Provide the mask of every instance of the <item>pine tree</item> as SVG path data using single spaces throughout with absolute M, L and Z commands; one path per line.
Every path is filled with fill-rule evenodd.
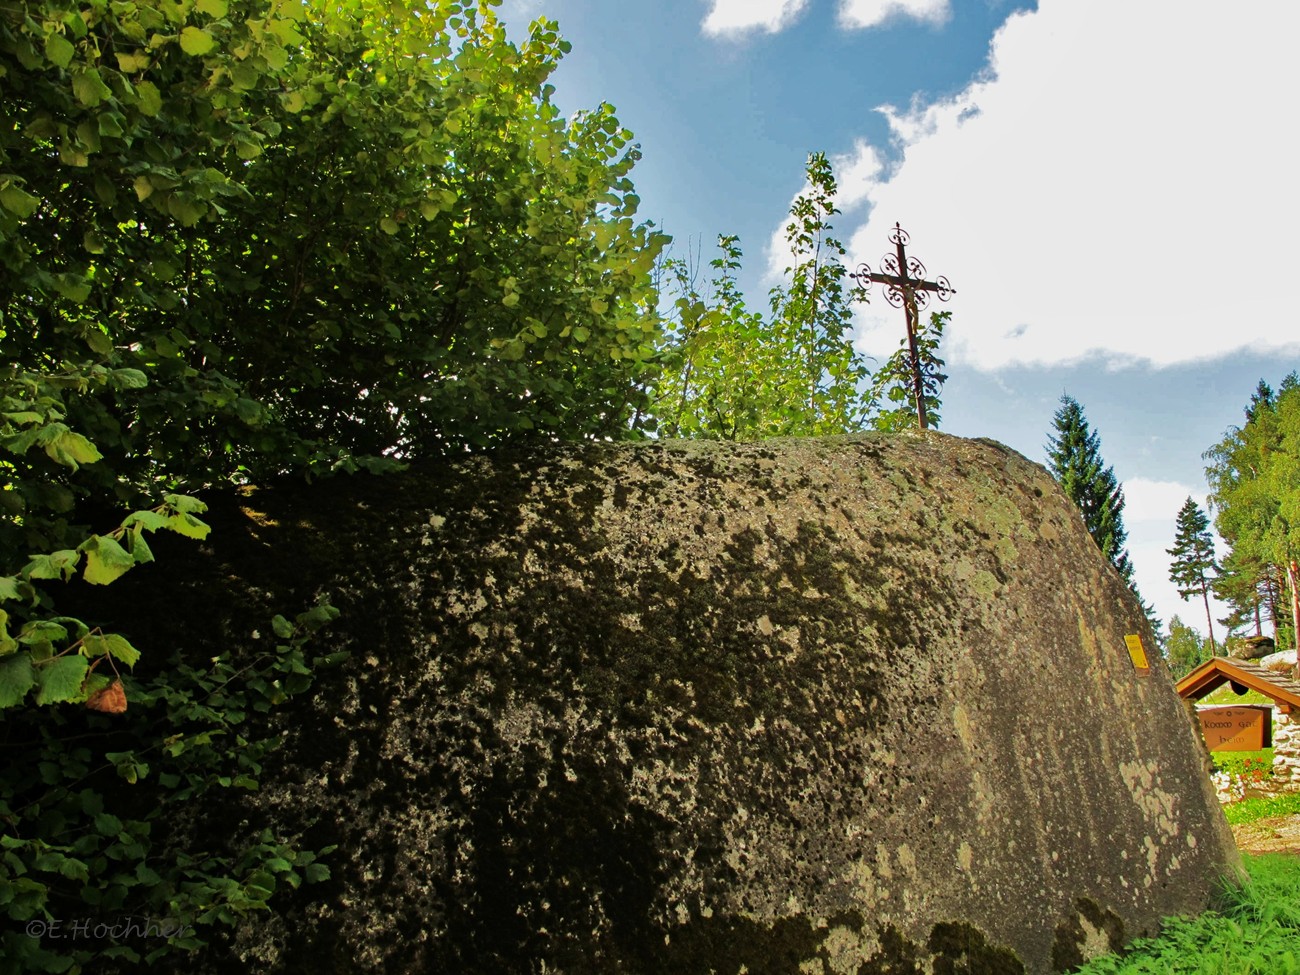
M 1129 587 L 1136 593 L 1132 577 L 1133 569 L 1125 544 L 1127 537 L 1122 518 L 1125 497 L 1111 467 L 1105 466 L 1101 456 L 1099 435 L 1090 428 L 1079 402 L 1066 395 L 1061 398 L 1062 406 L 1053 417 L 1055 434 L 1046 447 L 1050 470 L 1067 495 L 1081 511 L 1086 527 L 1105 557 L 1113 564 Z
M 1261 378 L 1258 383 L 1256 391 L 1251 396 L 1251 401 L 1245 411 L 1247 422 L 1254 421 L 1261 408 L 1265 410 L 1273 410 L 1275 397 L 1272 389 L 1266 381 Z
M 1200 594 L 1204 603 L 1211 650 L 1217 652 L 1208 597 L 1212 577 L 1218 570 L 1215 559 L 1214 545 L 1208 518 L 1192 498 L 1188 497 L 1177 514 L 1174 546 L 1166 551 L 1173 558 L 1168 575 L 1182 598 L 1188 599 Z

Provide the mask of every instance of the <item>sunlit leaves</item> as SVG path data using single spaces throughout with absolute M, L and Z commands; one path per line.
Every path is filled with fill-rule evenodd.
M 385 253 L 359 245 L 355 256 L 339 243 L 382 236 L 359 228 L 384 213 L 406 228 L 424 200 L 449 206 L 441 176 L 406 166 L 442 166 L 452 149 L 432 143 L 402 157 L 402 126 L 392 125 L 382 171 L 368 187 L 317 161 L 320 142 L 342 116 L 363 144 L 377 137 L 372 122 L 430 116 L 450 66 L 430 63 L 421 91 L 380 104 L 357 64 L 366 31 L 401 20 L 399 6 L 317 6 L 310 18 L 297 3 L 215 0 L 73 4 L 70 0 L 21 2 L 0 14 L 0 82 L 6 112 L 0 140 L 0 458 L 6 472 L 0 496 L 0 701 L 15 745 L 0 779 L 0 804 L 9 814 L 0 873 L 0 913 L 19 923 L 52 907 L 85 917 L 119 908 L 126 890 L 155 885 L 172 908 L 221 914 L 264 907 L 266 891 L 248 879 L 268 875 L 281 884 L 326 876 L 327 870 L 267 837 L 231 864 L 186 851 L 183 867 L 150 852 L 147 822 L 112 815 L 101 793 L 78 786 L 104 759 L 131 785 L 169 776 L 160 795 L 174 806 L 216 783 L 253 788 L 263 745 L 226 734 L 248 712 L 303 689 L 312 679 L 301 650 L 317 619 L 294 625 L 292 635 L 256 665 L 222 663 L 206 675 L 180 668 L 144 687 L 119 675 L 146 655 L 167 652 L 66 616 L 69 580 L 105 585 L 153 558 L 149 533 L 166 529 L 196 539 L 207 536 L 202 503 L 181 493 L 192 487 L 311 466 L 318 455 L 359 466 L 394 440 L 336 445 L 319 423 L 357 401 L 356 383 L 333 386 L 336 363 L 381 340 L 371 373 L 418 328 L 408 319 L 436 272 L 407 295 L 376 281 Z M 2 934 L 0 952 L 16 971 L 68 966 L 74 957 L 22 955 L 23 945 Z M 116 752 L 96 753 L 64 721 L 113 723 Z M 160 720 L 189 729 L 169 757 L 149 746 Z M 296 242 L 317 239 L 309 222 L 337 220 L 341 232 L 310 253 Z M 116 529 L 85 532 L 113 504 L 131 512 Z M 430 248 L 398 236 L 391 243 L 412 249 L 410 264 L 430 260 Z M 278 186 L 296 193 L 283 213 L 267 206 Z M 53 848 L 85 825 L 78 849 Z M 405 44 L 410 32 L 385 30 L 387 45 Z M 413 386 L 411 371 L 394 383 Z M 285 402 L 302 394 L 296 413 Z
M 1218 596 L 1231 602 L 1240 620 L 1270 618 L 1283 644 L 1294 640 L 1300 613 L 1300 380 L 1294 371 L 1285 377 L 1276 392 L 1262 379 L 1247 408 L 1245 425 L 1228 429 L 1223 439 L 1205 453 L 1216 530 L 1230 548 L 1223 560 L 1223 573 L 1213 585 Z
M 808 188 L 793 204 L 786 238 L 794 259 L 782 284 L 769 293 L 769 316 L 749 310 L 735 281 L 742 254 L 736 237 L 719 238 L 719 255 L 710 263 L 715 272 L 709 293 L 701 293 L 694 284 L 694 269 L 675 261 L 667 266 L 677 285 L 677 328 L 662 353 L 667 367 L 659 385 L 655 414 L 664 435 L 737 439 L 840 433 L 864 428 L 873 408 L 864 361 L 851 345 L 851 300 L 860 296 L 844 285 L 843 247 L 830 235 L 835 183 L 825 156 L 814 153 L 807 165 Z
M 155 117 L 162 111 L 162 98 L 160 90 L 153 82 L 146 80 L 135 83 L 136 106 L 143 116 Z
M 7 611 L 0 609 L 0 656 L 13 653 L 19 647 L 19 641 L 14 639 L 8 631 L 9 615 Z
M 144 52 L 116 51 L 115 56 L 119 70 L 126 74 L 134 74 L 144 70 L 149 66 L 152 60 L 148 54 Z
M 59 68 L 67 68 L 70 63 L 75 52 L 75 46 L 60 33 L 51 33 L 46 39 L 44 46 L 44 53 L 49 62 Z
M 216 40 L 209 32 L 192 26 L 183 29 L 180 35 L 179 42 L 183 51 L 192 56 L 201 56 L 209 53 L 216 45 Z
M 47 426 L 36 436 L 36 441 L 56 463 L 76 470 L 81 464 L 91 464 L 100 460 L 102 456 L 96 447 L 83 435 L 70 430 L 64 424 L 55 423 Z
M 59 550 L 53 552 L 34 555 L 23 569 L 22 577 L 33 580 L 61 580 L 65 581 L 71 577 L 80 561 L 80 553 L 76 550 Z
M 911 351 L 906 335 L 900 338 L 898 349 L 883 363 L 872 378 L 872 395 L 879 408 L 872 425 L 877 429 L 892 432 L 907 429 L 918 429 L 920 425 L 915 389 L 916 373 L 920 373 L 922 394 L 928 426 L 937 429 L 940 423 L 941 389 L 948 376 L 942 372 L 946 362 L 938 354 L 944 331 L 951 318 L 951 312 L 932 312 L 928 320 L 918 321 L 916 331 L 917 364 L 913 364 Z
M 32 216 L 39 205 L 39 198 L 27 192 L 13 183 L 9 183 L 0 188 L 0 205 L 20 219 L 25 219 Z
M 77 100 L 82 105 L 88 107 L 94 107 L 112 96 L 112 91 L 105 82 L 98 69 L 91 67 L 74 72 L 72 82 L 73 90 Z
M 567 47 L 550 21 L 540 21 L 522 47 L 510 43 L 488 4 L 414 3 L 285 4 L 243 0 L 144 0 L 83 8 L 65 0 L 44 0 L 38 16 L 10 23 L 0 47 L 5 89 L 23 92 L 0 139 L 1 353 L 17 370 L 0 378 L 0 446 L 13 473 L 0 497 L 0 540 L 18 561 L 0 567 L 18 587 L 63 582 L 75 574 L 102 586 L 154 557 L 147 534 L 162 528 L 198 540 L 209 532 L 197 503 L 171 498 L 153 509 L 159 485 L 211 484 L 305 470 L 379 469 L 403 458 L 482 446 L 524 433 L 570 437 L 627 435 L 657 364 L 658 304 L 650 274 L 665 239 L 630 219 L 637 202 L 627 175 L 639 154 L 607 104 L 565 119 L 551 103 L 546 79 Z M 89 536 L 71 529 L 87 499 L 142 507 L 114 530 Z
M 135 566 L 135 558 L 128 552 L 113 538 L 104 536 L 93 536 L 80 547 L 86 559 L 83 575 L 86 582 L 97 585 L 108 585 Z

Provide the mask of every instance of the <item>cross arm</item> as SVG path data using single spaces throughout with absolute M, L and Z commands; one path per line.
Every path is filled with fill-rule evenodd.
M 956 293 L 954 289 L 944 281 L 937 282 L 925 281 L 901 276 L 875 272 L 866 275 L 867 279 L 874 283 L 881 283 L 902 289 L 915 291 L 922 290 L 952 294 Z

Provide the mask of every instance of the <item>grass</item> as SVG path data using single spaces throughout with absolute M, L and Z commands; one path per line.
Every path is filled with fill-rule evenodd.
M 1158 938 L 1135 940 L 1123 954 L 1098 958 L 1076 971 L 1077 975 L 1300 975 L 1300 858 L 1282 853 L 1243 857 L 1251 879 L 1243 887 L 1226 889 L 1213 909 L 1195 918 L 1176 918 L 1167 920 Z
M 1249 798 L 1224 805 L 1223 809 L 1228 822 L 1234 826 L 1273 816 L 1300 814 L 1300 792 L 1291 792 L 1268 797 Z

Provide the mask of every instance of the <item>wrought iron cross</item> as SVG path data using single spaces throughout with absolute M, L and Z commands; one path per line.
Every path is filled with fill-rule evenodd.
M 920 429 L 928 429 L 928 424 L 924 396 L 924 386 L 917 342 L 918 312 L 928 306 L 931 293 L 937 294 L 941 301 L 946 301 L 956 292 L 945 277 L 939 276 L 933 281 L 924 280 L 926 269 L 918 259 L 906 257 L 905 246 L 910 238 L 897 222 L 888 240 L 895 245 L 896 254 L 885 254 L 881 261 L 882 272 L 873 272 L 865 262 L 850 276 L 866 289 L 872 281 L 886 284 L 885 298 L 892 306 L 904 308 L 905 312 L 915 402 Z

